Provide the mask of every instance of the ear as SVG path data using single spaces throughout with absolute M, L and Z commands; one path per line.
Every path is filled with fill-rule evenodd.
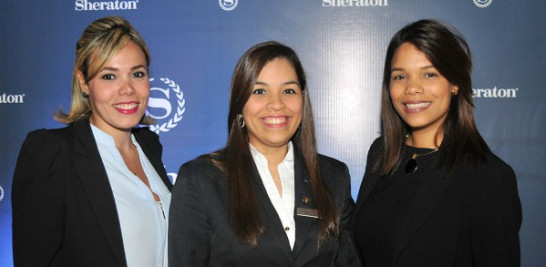
M 459 90 L 458 86 L 454 85 L 453 85 L 451 90 L 451 94 L 453 95 L 457 95 Z
M 89 90 L 88 85 L 82 72 L 80 71 L 79 70 L 76 74 L 78 82 L 83 93 L 89 94 Z

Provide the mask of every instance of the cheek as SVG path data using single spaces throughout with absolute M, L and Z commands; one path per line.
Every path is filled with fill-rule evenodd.
M 403 95 L 404 91 L 402 87 L 401 86 L 391 85 L 389 89 L 389 94 L 392 101 L 393 99 L 393 102 L 402 95 Z
M 149 82 L 145 82 L 145 83 L 140 84 L 138 88 L 139 91 L 142 96 L 149 97 L 150 93 L 150 86 Z

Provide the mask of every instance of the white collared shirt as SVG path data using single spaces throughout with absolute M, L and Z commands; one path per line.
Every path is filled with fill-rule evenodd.
M 168 218 L 171 194 L 140 147 L 133 135 L 130 136 L 137 149 L 142 167 L 148 179 L 151 189 L 160 197 L 160 203 L 156 202 L 150 189 L 135 175 L 126 166 L 122 157 L 117 149 L 113 138 L 95 126 L 91 124 L 92 131 L 113 192 L 121 229 L 125 253 L 128 266 L 135 267 L 141 266 L 146 267 L 154 266 L 167 267 L 167 240 Z
M 271 202 L 273 205 L 280 219 L 290 244 L 290 247 L 293 249 L 295 241 L 296 228 L 294 216 L 295 196 L 295 185 L 294 181 L 295 177 L 294 164 L 294 157 L 293 146 L 290 141 L 288 144 L 288 151 L 284 159 L 278 166 L 278 170 L 282 187 L 282 197 L 279 193 L 268 167 L 268 162 L 264 155 L 260 153 L 257 149 L 250 144 L 250 150 L 264 186 Z

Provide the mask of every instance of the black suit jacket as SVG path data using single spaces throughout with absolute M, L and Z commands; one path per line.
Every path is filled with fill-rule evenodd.
M 225 174 L 206 159 L 200 158 L 186 163 L 181 167 L 173 191 L 170 210 L 169 243 L 169 266 L 186 266 L 190 267 L 213 266 L 337 266 L 358 266 L 356 252 L 350 239 L 348 224 L 353 208 L 354 202 L 351 196 L 349 172 L 345 164 L 331 158 L 319 156 L 321 175 L 335 198 L 341 213 L 341 235 L 339 239 L 332 238 L 323 243 L 319 251 L 317 251 L 317 238 L 318 228 L 316 218 L 297 216 L 294 210 L 296 226 L 296 242 L 292 251 L 280 220 L 255 169 L 257 183 L 254 189 L 262 210 L 261 219 L 266 229 L 265 233 L 259 236 L 257 249 L 239 241 L 232 229 L 228 215 L 227 178 Z M 295 157 L 295 208 L 314 208 L 314 201 L 310 189 L 308 175 L 301 160 Z
M 12 192 L 14 264 L 18 266 L 127 266 L 126 262 L 120 226 L 114 198 L 88 119 L 82 119 L 71 124 L 66 128 L 50 130 L 39 130 L 29 133 L 21 149 L 14 174 Z M 132 130 L 134 135 L 147 157 L 168 188 L 172 187 L 161 160 L 162 148 L 157 135 L 144 128 Z
M 451 176 L 444 175 L 443 170 L 434 168 L 424 181 L 413 201 L 399 231 L 393 257 L 393 266 L 417 266 L 421 267 L 458 266 L 519 266 L 520 257 L 518 232 L 521 224 L 521 206 L 518 194 L 515 174 L 511 167 L 489 152 L 486 161 L 481 163 L 475 168 L 471 168 L 466 162 Z M 382 139 L 378 138 L 372 145 L 368 154 L 366 172 L 359 193 L 354 214 L 358 214 L 381 176 L 372 170 L 372 167 L 382 150 Z M 353 224 L 355 229 L 360 225 Z

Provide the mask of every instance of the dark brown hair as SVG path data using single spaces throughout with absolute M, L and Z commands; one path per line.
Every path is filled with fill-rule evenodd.
M 259 74 L 265 65 L 275 59 L 283 58 L 289 61 L 295 69 L 303 95 L 303 112 L 302 121 L 299 128 L 291 139 L 294 145 L 296 155 L 302 155 L 309 177 L 315 202 L 319 215 L 319 244 L 332 233 L 336 237 L 339 233 L 339 216 L 338 209 L 333 197 L 320 176 L 312 110 L 304 71 L 301 63 L 295 52 L 291 48 L 273 41 L 256 44 L 241 57 L 236 66 L 232 77 L 228 124 L 229 135 L 226 147 L 207 156 L 221 169 L 228 174 L 228 191 L 230 220 L 235 233 L 240 240 L 255 247 L 258 245 L 258 237 L 267 230 L 262 224 L 260 216 L 261 212 L 253 188 L 257 182 L 253 164 L 248 164 L 253 161 L 247 138 L 246 128 L 242 128 L 241 122 L 237 117 L 242 111 L 252 92 L 253 87 Z
M 404 43 L 409 43 L 425 54 L 434 67 L 452 84 L 458 86 L 458 94 L 452 96 L 451 102 L 447 116 L 442 126 L 444 135 L 442 143 L 439 164 L 445 168 L 447 174 L 452 174 L 466 157 L 474 167 L 479 160 L 485 158 L 485 153 L 491 151 L 478 131 L 474 121 L 471 76 L 472 63 L 470 50 L 463 36 L 455 29 L 447 26 L 438 21 L 426 19 L 414 22 L 404 27 L 393 36 L 388 47 L 385 62 L 382 89 L 381 111 L 382 133 L 384 143 L 383 152 L 374 167 L 384 174 L 392 173 L 400 163 L 406 135 L 411 134 L 411 128 L 400 117 L 394 108 L 389 92 L 390 88 L 391 66 L 392 60 L 398 47 Z

